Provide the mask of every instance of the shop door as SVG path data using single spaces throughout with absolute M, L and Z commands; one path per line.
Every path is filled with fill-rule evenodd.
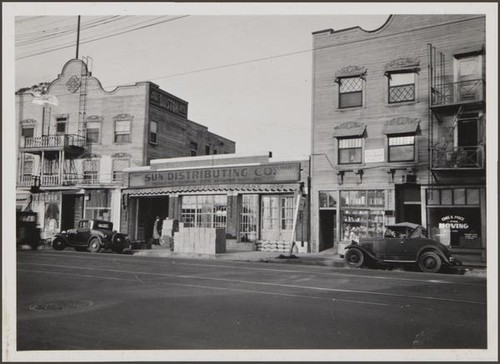
M 336 235 L 336 210 L 320 210 L 319 215 L 320 213 L 320 227 L 319 246 L 319 250 L 322 251 L 328 249 L 333 248 L 334 244 L 334 240 Z
M 279 196 L 262 196 L 261 203 L 261 222 L 262 226 L 261 231 L 261 240 L 267 240 L 276 241 L 280 239 L 279 218 Z
M 62 204 L 61 211 L 62 209 L 61 220 L 61 230 L 66 230 L 75 228 L 77 226 L 78 222 L 83 216 L 83 195 L 68 195 L 62 194 Z
M 160 196 L 158 197 L 145 197 L 139 199 L 139 205 L 137 221 L 138 222 L 137 231 L 137 239 L 147 241 L 152 238 L 153 234 L 153 229 L 154 223 L 156 216 L 159 216 L 161 220 L 165 219 L 168 215 L 168 196 Z

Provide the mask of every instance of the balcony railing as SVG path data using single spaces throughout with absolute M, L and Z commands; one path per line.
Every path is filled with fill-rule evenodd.
M 79 135 L 73 134 L 68 134 L 64 135 L 53 135 L 37 137 L 31 137 L 21 138 L 20 148 L 29 148 L 33 149 L 42 148 L 52 148 L 75 147 L 82 147 L 85 145 L 86 141 L 84 137 Z
M 432 101 L 431 99 L 432 106 L 443 106 L 483 101 L 483 80 L 478 79 L 476 80 L 472 80 L 443 84 L 432 87 Z
M 116 172 L 112 174 L 88 173 L 81 174 L 75 173 L 64 173 L 61 179 L 60 174 L 42 174 L 40 177 L 40 187 L 72 186 L 98 185 L 100 184 L 113 185 L 115 186 L 122 185 L 123 181 L 121 172 L 118 176 Z M 23 187 L 29 187 L 34 186 L 36 176 L 29 174 L 20 175 L 18 186 Z
M 432 167 L 436 169 L 484 169 L 484 146 L 468 146 L 466 147 L 456 147 L 446 150 L 434 149 L 432 152 Z

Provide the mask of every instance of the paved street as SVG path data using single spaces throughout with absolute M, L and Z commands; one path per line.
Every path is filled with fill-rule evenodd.
M 36 252 L 20 250 L 17 254 L 18 298 L 18 350 L 234 349 L 343 349 L 486 348 L 486 281 L 483 277 L 360 269 L 355 270 L 320 266 L 146 257 L 112 254 L 94 254 L 83 252 L 42 250 Z

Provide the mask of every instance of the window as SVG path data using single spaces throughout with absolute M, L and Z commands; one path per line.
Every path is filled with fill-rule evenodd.
M 255 194 L 256 195 L 242 195 L 242 199 L 240 215 L 240 242 L 255 242 L 258 238 L 258 224 L 259 196 Z
M 182 201 L 181 220 L 184 224 L 185 227 L 226 228 L 227 212 L 227 195 L 199 195 L 197 196 L 183 196 Z
M 120 121 L 116 120 L 118 121 L 115 121 L 115 136 L 114 141 L 117 142 L 130 142 L 130 120 L 126 120 Z
M 217 150 L 215 149 L 214 148 L 213 153 L 214 155 L 218 154 Z
M 128 168 L 130 165 L 130 160 L 128 159 L 113 159 L 112 170 L 112 175 L 113 181 L 122 181 L 123 179 L 123 170 L 124 168 Z
M 388 143 L 388 154 L 389 162 L 412 161 L 415 159 L 415 138 L 414 134 L 409 136 L 389 136 Z
M 336 206 L 336 192 L 334 191 L 319 191 L 319 207 L 322 208 L 335 208 Z
M 210 147 L 211 146 L 207 145 L 205 147 L 205 155 L 209 155 L 210 153 Z
M 98 181 L 99 161 L 97 160 L 84 160 L 83 163 L 83 182 L 86 183 L 90 184 L 97 183 Z
M 281 197 L 281 229 L 284 230 L 292 230 L 293 228 L 294 206 L 294 197 L 292 196 L 283 196 L 285 197 Z
M 427 205 L 480 205 L 479 193 L 479 189 L 459 188 L 454 189 L 427 189 Z
M 21 133 L 22 137 L 27 138 L 32 138 L 34 135 L 34 127 L 22 127 Z
M 392 73 L 388 75 L 388 81 L 389 85 L 388 90 L 388 103 L 397 103 L 413 101 L 415 100 L 415 73 L 411 72 L 412 73 Z
M 65 134 L 66 132 L 66 126 L 67 118 L 65 117 L 58 117 L 56 120 L 56 133 L 59 134 Z
M 158 140 L 157 142 L 158 123 L 155 121 L 150 121 L 150 137 L 149 139 L 150 143 L 155 144 L 157 144 Z
M 339 144 L 339 154 L 338 158 L 339 164 L 358 164 L 362 162 L 362 138 L 344 138 L 338 140 Z
M 190 145 L 191 156 L 196 156 L 197 154 L 198 147 L 197 143 L 193 142 L 191 142 Z
M 88 219 L 111 220 L 111 195 L 110 191 L 106 190 L 89 190 L 88 193 L 87 198 L 85 202 L 85 218 Z
M 358 107 L 362 106 L 363 100 L 363 79 L 360 77 L 348 77 L 346 78 L 339 78 L 339 108 L 345 108 Z
M 100 142 L 100 133 L 101 123 L 99 122 L 87 122 L 86 131 L 86 137 L 87 143 L 92 144 L 99 144 Z

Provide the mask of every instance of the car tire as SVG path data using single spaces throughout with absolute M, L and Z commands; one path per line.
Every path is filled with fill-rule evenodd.
M 429 273 L 435 273 L 439 271 L 441 267 L 442 263 L 441 259 L 437 253 L 429 251 L 421 254 L 418 261 L 419 268 L 424 272 Z
M 93 239 L 92 237 L 89 243 L 89 248 L 88 246 L 89 251 L 93 253 L 97 253 L 100 251 L 101 247 L 101 243 L 99 239 L 100 238 L 95 237 Z
M 64 250 L 66 246 L 66 244 L 64 240 L 60 238 L 57 238 L 52 242 L 52 246 L 54 250 Z
M 364 253 L 357 249 L 349 249 L 349 250 L 345 252 L 344 257 L 345 262 L 349 267 L 354 268 L 358 268 L 362 266 L 364 261 Z

